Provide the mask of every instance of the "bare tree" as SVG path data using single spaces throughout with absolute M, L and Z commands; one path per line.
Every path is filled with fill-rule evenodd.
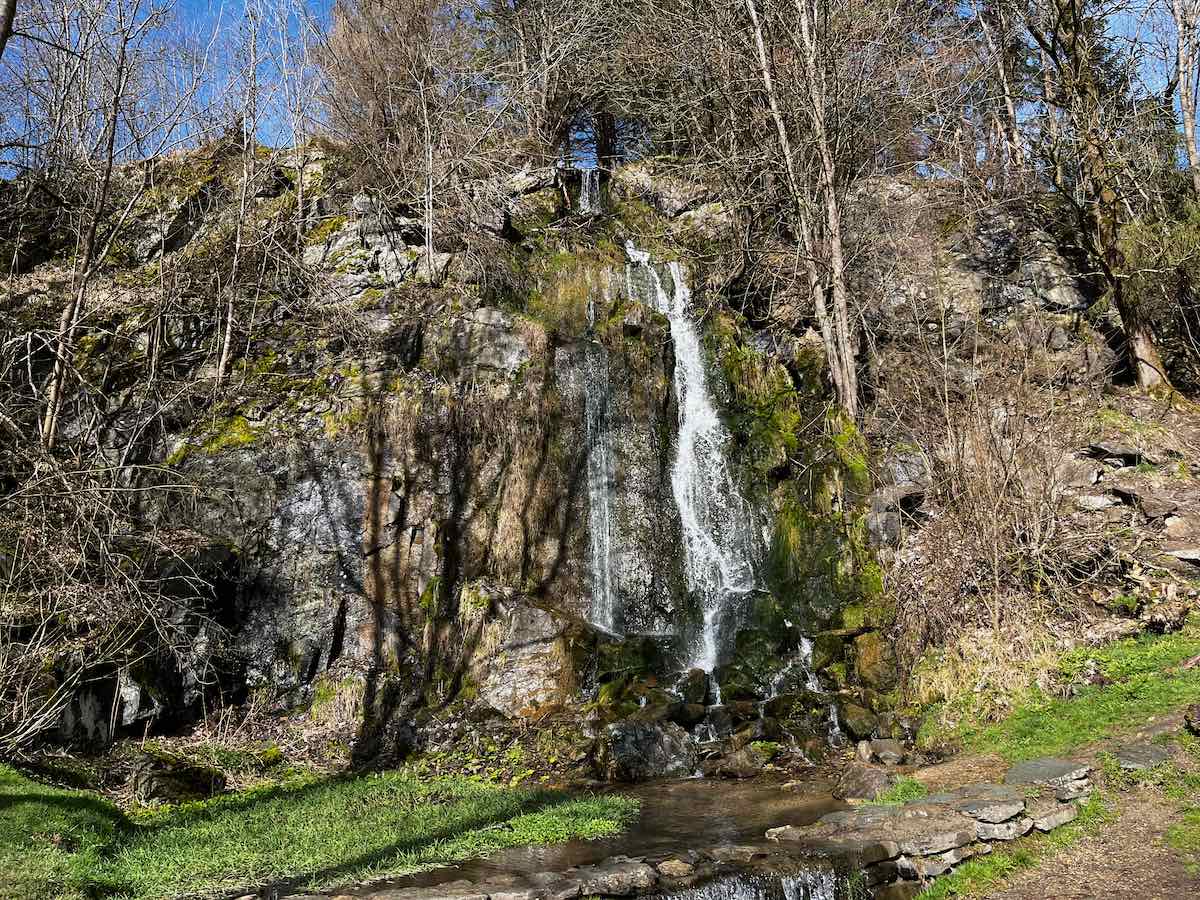
M 1200 4 L 1195 0 L 1171 0 L 1170 9 L 1176 32 L 1175 73 L 1176 89 L 1180 105 L 1185 147 L 1194 195 L 1200 199 L 1200 148 L 1197 144 L 1196 125 L 1197 103 L 1197 93 L 1200 88 L 1197 68 L 1200 63 Z
M 1116 134 L 1123 105 L 1106 94 L 1099 66 L 1107 49 L 1104 38 L 1105 14 L 1090 0 L 1047 0 L 1046 5 L 1030 11 L 1025 24 L 1046 65 L 1043 101 L 1051 116 L 1059 116 L 1064 124 L 1040 144 L 1044 157 L 1051 160 L 1055 190 L 1074 207 L 1081 241 L 1098 268 L 1121 320 L 1129 361 L 1139 387 L 1145 390 L 1170 389 L 1166 369 L 1158 350 L 1150 318 L 1138 299 L 1126 289 L 1127 263 L 1120 242 L 1120 229 L 1130 204 L 1131 178 L 1122 169 Z M 1063 159 L 1069 159 L 1077 165 L 1078 178 L 1068 179 Z

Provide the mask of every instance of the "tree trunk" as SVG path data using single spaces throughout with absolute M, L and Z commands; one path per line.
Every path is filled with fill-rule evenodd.
M 856 422 L 858 411 L 858 386 L 853 334 L 849 319 L 849 308 L 845 258 L 838 191 L 837 169 L 826 124 L 825 109 L 826 94 L 824 73 L 819 65 L 819 48 L 816 32 L 815 12 L 806 0 L 794 0 L 798 15 L 807 79 L 806 83 L 812 129 L 818 152 L 818 187 L 822 196 L 824 209 L 835 347 L 831 355 L 831 364 L 839 367 L 840 401 L 847 414 Z
M 2 59 L 7 44 L 13 32 L 16 9 L 16 0 L 0 0 L 0 59 Z
M 1196 142 L 1196 95 L 1197 79 L 1196 66 L 1198 13 L 1196 0 L 1172 0 L 1172 14 L 1177 32 L 1176 73 L 1185 147 L 1195 196 L 1200 199 L 1200 150 Z

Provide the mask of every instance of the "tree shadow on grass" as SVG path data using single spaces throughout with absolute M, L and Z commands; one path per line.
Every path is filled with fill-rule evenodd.
M 518 808 L 509 812 L 475 815 L 442 827 L 419 838 L 396 842 L 354 857 L 284 879 L 272 882 L 258 890 L 259 896 L 266 897 L 282 896 L 310 885 L 335 885 L 359 877 L 364 869 L 370 869 L 402 854 L 419 852 L 451 839 L 489 830 L 518 817 L 543 811 L 565 801 L 566 796 L 545 792 L 537 792 Z M 422 867 L 437 867 L 449 865 L 462 859 L 447 856 L 421 863 Z M 380 873 L 377 878 L 398 877 L 405 872 Z M 244 896 L 245 892 L 235 893 L 230 896 Z
M 130 849 L 157 856 L 157 834 L 167 828 L 175 831 L 223 817 L 239 818 L 266 804 L 284 800 L 293 810 L 313 801 L 314 795 L 360 776 L 342 774 L 297 786 L 282 785 L 244 795 L 221 798 L 202 806 L 179 809 L 147 823 L 132 822 L 119 809 L 97 798 L 57 794 L 37 789 L 0 794 L 0 816 L 21 806 L 58 808 L 67 815 L 49 822 L 50 830 L 58 829 L 60 820 L 68 831 L 90 826 L 101 839 L 100 855 L 104 862 L 92 870 L 79 872 L 77 885 L 89 896 L 137 895 L 152 886 L 114 861 L 121 852 Z M 472 802 L 471 796 L 445 799 L 445 813 L 427 830 L 351 856 L 317 858 L 309 868 L 278 878 L 256 891 L 260 896 L 272 897 L 297 891 L 311 884 L 325 885 L 354 880 L 380 865 L 404 855 L 419 855 L 456 838 L 468 838 L 502 826 L 516 817 L 540 812 L 568 801 L 568 795 L 556 791 L 536 790 L 499 810 L 490 805 L 478 810 L 455 808 Z M 277 833 L 270 812 L 240 838 L 252 847 L 268 848 Z M 177 879 L 189 879 L 187 841 L 174 834 L 160 852 L 179 854 Z M 324 809 L 318 800 L 312 814 L 346 815 L 348 831 L 357 827 L 352 818 L 356 800 L 352 795 L 338 808 Z M 157 887 L 204 891 L 203 875 L 196 872 L 194 881 Z M 398 797 L 396 820 L 399 825 L 423 804 L 407 805 Z M 456 859 L 432 855 L 421 864 L 450 864 Z M 441 806 L 436 797 L 425 799 L 424 806 Z M 254 889 L 244 888 L 228 896 L 244 896 Z M 27 808 L 23 815 L 32 821 L 37 813 Z M 220 848 L 210 847 L 208 852 L 221 854 Z M 61 848 L 72 853 L 70 845 Z

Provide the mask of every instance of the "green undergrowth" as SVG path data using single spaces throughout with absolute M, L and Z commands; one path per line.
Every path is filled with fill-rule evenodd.
M 1097 683 L 1086 683 L 1071 696 L 1062 697 L 1033 686 L 1014 701 L 1011 714 L 995 724 L 966 721 L 949 733 L 923 734 L 920 739 L 923 745 L 959 743 L 969 750 L 997 753 L 1011 761 L 1068 754 L 1084 746 L 1200 700 L 1200 668 L 1182 669 L 1178 664 L 1200 653 L 1200 627 L 1194 619 L 1184 630 L 1173 634 L 1124 640 L 1100 649 L 1086 648 L 1066 654 L 1059 663 L 1059 677 L 1064 684 L 1072 684 L 1090 674 Z
M 924 784 L 912 778 L 902 775 L 892 787 L 877 795 L 875 803 L 885 805 L 900 805 L 924 799 L 928 794 L 928 790 Z
M 1096 794 L 1080 807 L 1079 816 L 1073 821 L 1049 833 L 1032 835 L 995 849 L 988 855 L 971 859 L 936 881 L 918 896 L 922 900 L 940 900 L 944 898 L 983 897 L 1007 878 L 1037 865 L 1043 860 L 1072 846 L 1115 820 L 1117 814 L 1112 802 Z
M 621 796 L 570 796 L 556 791 L 503 787 L 461 777 L 421 777 L 401 772 L 337 778 L 300 777 L 281 785 L 222 796 L 206 802 L 146 809 L 129 815 L 95 794 L 44 786 L 0 765 L 0 877 L 10 898 L 159 898 L 181 894 L 214 895 L 279 881 L 305 889 L 412 871 L 520 845 L 555 843 L 574 838 L 595 839 L 619 832 L 637 816 L 638 802 Z

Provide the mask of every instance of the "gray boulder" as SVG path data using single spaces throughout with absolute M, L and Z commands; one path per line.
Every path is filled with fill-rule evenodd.
M 625 720 L 608 725 L 601 734 L 596 757 L 596 767 L 600 775 L 608 780 L 631 783 L 664 777 L 693 775 L 697 766 L 697 747 L 691 736 L 678 725 L 671 722 L 645 722 Z
M 884 769 L 871 765 L 860 763 L 848 765 L 842 773 L 834 790 L 834 795 L 841 799 L 858 799 L 873 800 L 896 784 L 896 777 Z

